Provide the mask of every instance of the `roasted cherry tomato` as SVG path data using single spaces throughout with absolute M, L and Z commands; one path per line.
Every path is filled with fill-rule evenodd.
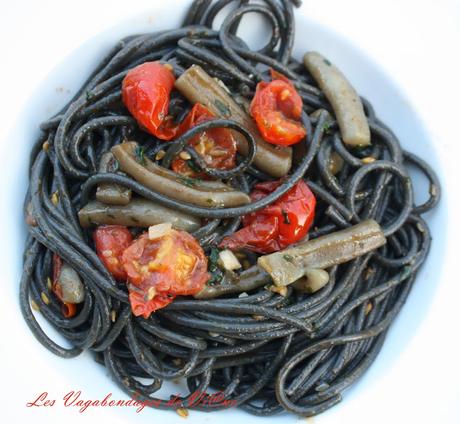
M 132 244 L 132 236 L 127 227 L 118 225 L 108 225 L 104 226 L 99 226 L 94 232 L 93 237 L 95 242 L 97 254 L 108 270 L 117 280 L 126 280 L 127 276 L 123 266 L 121 262 L 121 258 L 124 250 Z
M 192 138 L 189 142 L 204 160 L 209 167 L 222 170 L 227 170 L 235 167 L 236 149 L 236 142 L 230 130 L 223 128 L 212 128 Z M 216 118 L 214 114 L 201 104 L 196 103 L 180 125 L 179 133 L 181 134 L 199 124 Z M 196 172 L 190 168 L 186 161 L 178 158 L 172 162 L 172 170 L 186 176 L 204 178 L 206 174 Z
M 158 62 L 146 62 L 128 71 L 122 83 L 122 98 L 123 102 L 129 111 L 135 118 L 141 127 L 160 139 L 169 140 L 176 136 L 178 128 L 174 124 L 168 114 L 170 95 L 175 81 L 175 77 L 170 66 L 162 64 Z
M 224 238 L 219 247 L 235 250 L 243 248 L 259 253 L 271 253 L 283 249 L 305 237 L 313 222 L 316 199 L 304 181 L 301 180 L 275 202 L 264 209 L 248 215 L 243 218 L 243 228 L 231 235 Z M 259 200 L 275 190 L 281 184 L 280 180 L 256 184 L 250 197 L 254 201 Z
M 62 303 L 61 308 L 62 313 L 66 319 L 75 316 L 77 309 L 76 304 L 62 301 L 62 290 L 60 285 L 59 280 L 61 273 L 63 262 L 61 257 L 54 253 L 53 256 L 53 272 L 52 291 L 60 301 Z
M 192 295 L 199 292 L 210 277 L 207 271 L 207 259 L 202 248 L 188 232 L 172 230 L 158 238 L 151 240 L 146 233 L 137 238 L 124 252 L 122 258 L 123 265 L 128 277 L 129 298 L 134 315 L 148 318 L 152 312 L 167 305 L 178 295 Z
M 287 78 L 272 70 L 272 82 L 259 82 L 256 88 L 256 92 L 250 106 L 250 113 L 256 122 L 261 134 L 266 141 L 272 144 L 287 146 L 297 143 L 305 137 L 306 133 L 305 129 L 299 120 L 302 112 L 302 99 L 292 84 Z

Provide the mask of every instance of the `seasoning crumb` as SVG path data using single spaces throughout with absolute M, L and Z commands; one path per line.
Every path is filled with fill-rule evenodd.
M 50 301 L 49 297 L 43 292 L 41 292 L 41 298 L 43 302 L 47 305 L 49 305 Z
M 45 141 L 42 146 L 43 151 L 48 152 L 49 148 L 49 142 L 47 141 Z
M 286 254 L 284 254 L 283 257 L 284 260 L 288 262 L 292 263 L 294 259 L 292 255 Z
M 52 282 L 50 277 L 47 277 L 47 288 L 50 292 L 52 288 Z
M 247 260 L 243 260 L 242 263 L 243 269 L 245 269 L 245 270 L 250 268 L 251 266 L 250 262 Z
M 372 303 L 370 302 L 368 302 L 365 309 L 365 315 L 367 316 L 371 311 L 373 307 Z
M 176 412 L 180 417 L 184 418 L 187 418 L 189 414 L 188 410 L 185 408 L 178 408 L 177 410 L 176 408 Z
M 360 160 L 364 164 L 369 164 L 374 162 L 377 160 L 373 157 L 370 156 L 366 157 Z
M 419 231 L 419 232 L 424 233 L 425 231 L 425 227 L 424 229 L 423 225 L 418 222 L 416 225 L 416 226 Z
M 116 321 L 116 312 L 117 311 L 113 310 L 111 312 L 111 321 L 114 322 Z
M 149 288 L 147 294 L 147 299 L 148 301 L 152 300 L 155 296 L 156 295 L 156 291 L 155 286 L 154 288 L 153 286 Z
M 59 196 L 57 191 L 55 191 L 51 196 L 51 200 L 53 204 L 54 205 L 56 206 L 59 202 Z
M 33 300 L 31 300 L 30 305 L 31 303 L 31 308 L 36 311 L 40 311 L 40 309 L 36 302 Z
M 332 152 L 329 159 L 328 168 L 332 175 L 335 175 L 341 171 L 343 167 L 344 163 L 343 158 L 336 152 Z
M 170 63 L 165 63 L 163 66 L 167 69 L 171 71 L 173 71 L 174 68 L 173 67 Z
M 185 151 L 181 151 L 179 155 L 179 157 L 183 160 L 190 160 L 191 158 L 191 157 L 190 153 L 189 153 Z
M 265 320 L 264 319 L 265 317 L 261 315 L 252 315 L 252 318 L 257 321 Z
M 368 267 L 364 272 L 364 279 L 367 280 L 372 277 L 372 276 L 375 272 L 375 269 L 372 267 Z
M 249 296 L 247 292 L 243 292 L 239 294 L 238 297 L 241 298 L 247 297 Z
M 166 154 L 167 153 L 163 150 L 159 150 L 156 155 L 155 158 L 156 160 L 160 160 L 163 159 L 163 158 Z
M 174 358 L 172 361 L 174 365 L 179 366 L 183 365 L 182 364 L 182 360 L 179 358 Z

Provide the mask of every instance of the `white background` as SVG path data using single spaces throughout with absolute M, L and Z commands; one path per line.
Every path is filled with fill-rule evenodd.
M 426 125 L 435 144 L 447 180 L 444 193 L 452 217 L 459 212 L 460 138 L 459 78 L 460 2 L 455 0 L 427 1 L 306 0 L 300 11 L 324 26 L 330 28 L 362 50 L 391 75 L 412 102 Z M 423 331 L 419 331 L 397 361 L 380 380 L 359 395 L 363 409 L 342 407 L 340 415 L 334 414 L 335 422 L 365 422 L 380 423 L 459 423 L 460 387 L 459 311 L 460 295 L 458 272 L 453 265 L 459 261 L 459 225 L 451 218 L 446 262 L 449 272 L 444 272 L 423 325 Z M 155 16 L 148 15 L 151 4 L 160 0 L 114 1 L 80 0 L 76 1 L 0 0 L 0 149 L 2 188 L 15 183 L 8 172 L 8 156 L 15 146 L 10 144 L 7 135 L 19 112 L 36 86 L 65 55 L 83 42 L 126 17 L 145 10 L 145 16 L 155 24 Z M 41 408 L 31 412 L 25 405 L 31 395 L 63 383 L 56 373 L 47 373 L 49 355 L 28 358 L 15 350 L 21 347 L 12 340 L 15 331 L 7 331 L 6 338 L 0 334 L 0 368 L 0 416 L 15 422 L 30 420 L 37 422 L 52 422 L 58 411 Z M 89 411 L 82 415 L 73 410 L 65 410 L 61 418 L 70 423 L 108 418 L 104 410 Z M 9 325 L 9 313 L 17 310 L 6 303 L 13 300 L 0 294 L 0 329 Z M 30 376 L 22 372 L 19 357 L 36 364 L 37 372 Z M 11 390 L 12 369 L 18 370 L 17 378 L 23 379 L 21 391 Z M 1 254 L 9 248 L 8 222 L 2 222 L 5 234 L 1 242 Z M 5 284 L 16 284 L 9 277 L 9 263 L 3 263 L 0 268 L 5 275 Z M 118 418 L 111 413 L 111 422 L 126 422 L 126 413 Z M 174 0 L 161 0 L 175 13 Z M 135 422 L 136 417 L 131 414 L 130 421 Z M 204 419 L 211 423 L 211 416 Z M 92 387 L 98 381 L 90 381 Z

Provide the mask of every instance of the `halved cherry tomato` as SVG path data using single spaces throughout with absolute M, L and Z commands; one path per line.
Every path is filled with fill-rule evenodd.
M 62 289 L 60 285 L 59 280 L 61 273 L 63 262 L 61 257 L 54 253 L 53 256 L 53 272 L 52 291 L 60 301 L 62 303 L 61 307 L 61 311 L 65 318 L 70 318 L 75 316 L 77 309 L 76 304 L 62 301 Z
M 122 264 L 121 259 L 123 252 L 132 242 L 132 236 L 127 227 L 118 225 L 107 225 L 105 226 L 100 226 L 94 231 L 93 236 L 95 242 L 97 255 L 111 274 L 118 280 L 126 280 L 127 276 Z
M 275 202 L 264 209 L 248 215 L 243 218 L 243 228 L 222 240 L 220 247 L 235 250 L 243 248 L 260 253 L 271 253 L 283 249 L 305 237 L 313 222 L 316 199 L 304 181 L 301 180 Z M 256 201 L 273 192 L 282 182 L 278 180 L 254 185 L 255 190 L 251 194 L 251 200 Z
M 207 271 L 207 259 L 202 248 L 191 235 L 183 231 L 172 230 L 161 237 L 151 240 L 146 233 L 137 238 L 124 252 L 122 258 L 123 265 L 128 277 L 129 298 L 134 315 L 148 318 L 152 312 L 163 307 L 172 302 L 176 295 L 193 295 L 201 290 L 210 277 Z
M 123 102 L 129 111 L 136 119 L 139 125 L 158 138 L 165 140 L 169 140 L 175 137 L 178 129 L 174 124 L 168 115 L 170 96 L 175 81 L 175 77 L 170 67 L 157 62 L 146 62 L 128 71 L 122 83 L 122 98 Z
M 302 99 L 291 82 L 284 76 L 272 70 L 272 82 L 259 82 L 256 88 L 256 92 L 250 106 L 250 114 L 255 120 L 261 134 L 266 141 L 272 144 L 287 146 L 297 143 L 304 138 L 306 134 L 306 130 L 299 121 L 302 110 Z
M 225 170 L 231 169 L 235 167 L 236 150 L 236 142 L 232 135 L 231 131 L 225 128 L 214 128 L 205 131 L 191 139 L 188 144 L 194 147 L 210 168 Z M 216 118 L 214 114 L 201 104 L 196 103 L 180 125 L 179 135 L 199 124 Z M 206 174 L 196 172 L 189 167 L 186 161 L 176 157 L 172 164 L 172 169 L 176 172 L 190 177 L 199 178 L 204 178 Z

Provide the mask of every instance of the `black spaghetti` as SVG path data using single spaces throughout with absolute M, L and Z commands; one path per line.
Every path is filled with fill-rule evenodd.
M 43 123 L 30 157 L 30 183 L 24 209 L 28 229 L 19 302 L 26 322 L 37 339 L 54 354 L 70 359 L 87 349 L 126 393 L 140 400 L 153 400 L 163 381 L 185 378 L 190 394 L 183 397 L 180 408 L 214 411 L 224 406 L 194 402 L 192 392 L 217 390 L 239 407 L 255 415 L 272 415 L 285 410 L 309 417 L 338 404 L 344 391 L 369 368 L 382 346 L 389 326 L 404 304 L 430 246 L 430 232 L 421 215 L 435 207 L 441 194 L 438 179 L 427 163 L 402 149 L 395 134 L 377 118 L 370 102 L 357 96 L 337 69 L 318 53 L 306 53 L 303 62 L 292 57 L 294 34 L 293 1 L 194 0 L 181 28 L 127 37 L 115 45 L 62 112 Z M 133 296 L 142 288 L 130 275 L 146 275 L 162 265 L 153 261 L 140 271 L 128 269 L 128 282 L 113 272 L 118 259 L 110 249 L 98 254 L 92 235 L 97 225 L 129 226 L 125 236 L 150 243 L 163 235 L 151 235 L 165 222 L 200 245 L 206 280 L 194 297 L 179 296 L 183 292 L 163 292 L 162 305 L 144 316 L 134 312 Z M 311 191 L 316 204 L 314 221 L 307 237 L 290 246 L 272 238 L 270 250 L 260 243 L 234 249 L 235 235 L 248 225 L 248 217 L 267 217 L 267 207 L 277 211 L 276 225 L 293 226 L 293 216 L 275 206 L 301 185 Z M 173 81 L 167 114 L 150 117 L 162 121 L 151 130 L 134 118 L 123 92 L 133 70 L 148 63 L 161 68 Z M 287 124 L 303 131 L 300 141 L 288 147 L 267 143 L 254 104 L 260 90 L 277 86 L 289 88 L 277 93 L 278 106 L 294 92 L 302 101 L 297 120 L 289 116 Z M 260 13 L 272 27 L 268 44 L 253 52 L 236 33 L 244 14 Z M 223 130 L 237 145 L 233 166 L 220 167 L 207 159 L 226 161 L 227 149 L 200 150 L 199 143 L 222 139 Z M 419 169 L 429 180 L 429 200 L 415 206 L 408 165 Z M 64 348 L 52 340 L 38 324 L 31 309 L 36 309 L 74 347 Z M 213 117 L 178 130 L 193 115 L 197 104 Z M 141 293 L 145 302 L 160 301 L 159 285 Z M 229 5 L 228 12 L 218 31 L 212 27 L 216 16 Z M 254 192 L 270 185 L 271 189 L 256 198 Z M 334 84 L 343 87 L 344 97 L 333 90 Z M 176 135 L 165 142 L 167 131 L 177 131 Z

